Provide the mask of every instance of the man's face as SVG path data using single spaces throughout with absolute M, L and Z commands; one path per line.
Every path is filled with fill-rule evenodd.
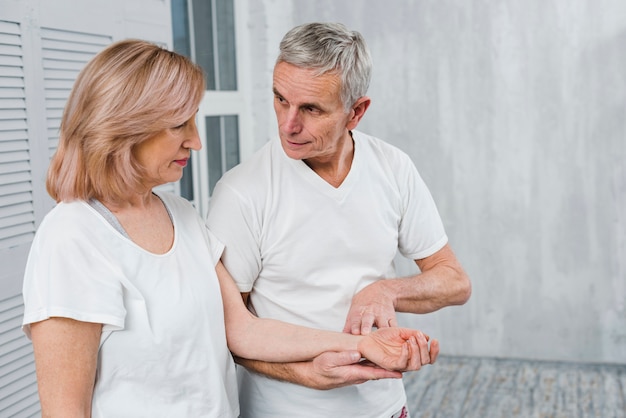
M 338 74 L 330 73 L 315 77 L 312 70 L 300 68 L 282 61 L 275 66 L 273 78 L 274 104 L 282 147 L 289 158 L 310 161 L 329 162 L 339 157 L 342 143 L 349 138 L 350 121 L 354 111 L 346 113 L 340 97 L 341 82 Z

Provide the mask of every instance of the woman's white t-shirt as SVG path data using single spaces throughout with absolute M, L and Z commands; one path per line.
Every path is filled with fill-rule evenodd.
M 103 324 L 92 407 L 92 417 L 236 417 L 239 412 L 234 362 L 227 347 L 220 290 L 214 267 L 223 250 L 223 245 L 209 232 L 191 204 L 182 198 L 164 193 L 158 193 L 171 215 L 175 232 L 173 247 L 166 254 L 153 254 L 138 246 L 115 229 L 105 218 L 86 202 L 59 203 L 45 218 L 35 236 L 26 268 L 23 290 L 25 305 L 23 329 L 29 335 L 29 324 L 53 317 L 64 317 L 82 321 Z

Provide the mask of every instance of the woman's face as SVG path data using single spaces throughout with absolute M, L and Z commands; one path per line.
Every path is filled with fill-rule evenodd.
M 190 157 L 191 150 L 199 150 L 201 145 L 194 116 L 181 125 L 167 129 L 136 146 L 135 151 L 135 156 L 138 162 L 147 171 L 147 178 L 143 179 L 145 186 L 150 189 L 158 185 L 178 181 L 182 177 L 183 171 Z

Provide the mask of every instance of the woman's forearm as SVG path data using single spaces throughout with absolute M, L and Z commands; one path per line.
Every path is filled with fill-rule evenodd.
M 260 319 L 251 314 L 245 306 L 240 293 L 230 275 L 221 262 L 215 267 L 219 278 L 223 300 L 227 341 L 229 348 L 234 355 L 243 358 L 283 363 L 309 360 L 325 352 L 358 351 L 367 359 L 388 370 L 414 370 L 429 362 L 428 340 L 421 332 L 397 327 L 381 329 L 365 336 L 313 329 L 270 319 Z
M 215 267 L 220 282 L 225 316 L 226 332 L 229 349 L 238 357 L 273 362 L 293 362 L 310 360 L 323 352 L 336 351 L 358 350 L 359 343 L 364 337 L 342 333 L 313 329 L 270 319 L 261 319 L 256 317 L 248 311 L 232 278 L 221 262 Z

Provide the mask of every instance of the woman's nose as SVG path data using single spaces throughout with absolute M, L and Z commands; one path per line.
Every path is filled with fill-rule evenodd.
M 190 149 L 195 150 L 200 150 L 202 147 L 202 145 L 200 137 L 196 128 L 194 128 L 187 140 L 184 142 L 183 146 Z

